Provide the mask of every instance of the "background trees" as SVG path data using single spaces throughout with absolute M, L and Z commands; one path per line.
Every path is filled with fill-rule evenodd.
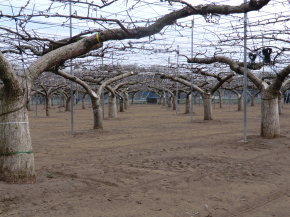
M 217 24 L 220 20 L 221 15 L 231 15 L 231 20 L 239 20 L 234 16 L 245 12 L 256 11 L 268 4 L 271 0 L 250 1 L 246 4 L 224 5 L 210 4 L 190 5 L 183 2 L 158 2 L 158 8 L 164 8 L 154 17 L 149 13 L 144 13 L 137 7 L 144 8 L 144 2 L 105 1 L 100 5 L 83 1 L 69 1 L 61 0 L 51 2 L 47 5 L 38 5 L 29 1 L 19 7 L 17 1 L 11 1 L 11 5 L 7 4 L 0 15 L 4 21 L 1 26 L 0 81 L 0 123 L 0 130 L 1 134 L 0 141 L 0 165 L 1 179 L 12 182 L 23 181 L 33 181 L 35 175 L 27 112 L 26 106 L 29 100 L 33 85 L 43 72 L 52 71 L 74 81 L 78 81 L 91 95 L 96 115 L 101 118 L 99 102 L 100 95 L 95 93 L 90 86 L 82 83 L 80 78 L 71 74 L 64 73 L 64 68 L 69 68 L 71 73 L 74 66 L 90 69 L 103 64 L 104 58 L 106 62 L 114 60 L 114 56 L 123 55 L 122 53 L 113 54 L 109 51 L 113 49 L 120 52 L 128 50 L 136 56 L 140 49 L 151 52 L 151 57 L 146 56 L 143 60 L 143 65 L 150 65 L 154 63 L 149 61 L 155 58 L 162 65 L 172 64 L 174 58 L 176 58 L 176 73 L 181 73 L 178 60 L 179 54 L 188 51 L 189 47 L 181 47 L 174 50 L 168 42 L 172 42 L 172 38 L 157 47 L 155 42 L 158 42 L 168 34 L 167 29 L 174 29 L 176 34 L 182 34 L 181 29 L 188 29 L 189 15 L 199 15 L 212 28 L 220 28 Z M 235 27 L 233 33 L 220 39 L 219 43 L 209 43 L 211 48 L 208 52 L 203 43 L 196 47 L 195 55 L 207 55 L 209 51 L 214 56 L 219 53 L 228 54 L 237 54 L 235 60 L 239 59 L 239 41 L 232 37 L 234 33 L 240 38 L 239 29 Z M 271 48 L 275 57 L 271 63 L 284 65 L 279 58 L 285 57 L 289 51 L 287 47 Z M 156 57 L 170 50 L 176 51 L 170 54 L 171 58 L 169 61 L 161 61 Z M 116 4 L 120 4 L 127 8 L 125 16 L 114 11 Z M 287 40 L 283 34 L 273 38 L 283 43 Z M 280 87 L 281 80 L 277 77 L 271 87 Z M 62 27 L 70 27 L 70 35 L 59 31 Z M 286 17 L 285 13 L 275 21 L 285 22 Z M 236 49 L 228 49 L 234 45 L 226 44 L 229 40 L 236 43 Z M 286 79 L 288 72 L 287 68 L 279 73 Z M 140 14 L 141 18 L 131 17 L 134 10 Z M 106 11 L 110 6 L 113 11 L 105 16 Z M 271 24 L 271 19 L 263 19 L 268 21 L 262 25 Z M 151 2 L 145 2 L 145 6 L 151 6 Z M 101 84 L 101 89 L 106 87 L 105 82 Z M 256 48 L 252 51 L 259 52 L 261 48 Z M 130 60 L 118 59 L 122 63 Z M 46 27 L 42 32 L 40 24 Z M 73 28 L 73 21 L 78 28 Z M 143 57 L 137 56 L 138 62 Z M 253 40 L 260 37 L 254 35 Z M 118 15 L 117 19 L 111 17 Z M 181 38 L 190 38 L 186 36 Z

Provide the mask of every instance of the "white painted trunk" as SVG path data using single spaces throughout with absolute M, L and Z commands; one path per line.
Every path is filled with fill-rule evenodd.
M 272 138 L 276 137 L 280 135 L 280 131 L 279 114 L 278 103 L 278 99 L 277 97 L 273 99 L 262 99 L 261 104 L 261 136 L 267 138 Z
M 28 119 L 28 112 L 25 106 L 21 105 L 21 103 L 9 103 L 9 106 L 4 107 L 3 100 L 0 104 L 0 115 L 0 125 L 0 180 L 5 181 L 11 183 L 30 183 L 35 181 L 34 154 L 33 156 L 32 147 Z M 18 107 L 22 107 L 21 109 L 17 110 Z
M 214 119 L 212 117 L 212 109 L 211 94 L 203 94 L 202 98 L 203 98 L 204 114 L 204 120 L 210 120 Z
M 116 96 L 110 95 L 109 96 L 108 111 L 109 113 L 108 114 L 109 118 L 117 118 L 117 107 Z

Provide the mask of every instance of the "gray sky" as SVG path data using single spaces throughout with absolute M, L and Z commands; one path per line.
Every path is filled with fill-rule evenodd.
M 218 41 L 226 34 L 233 38 L 241 38 L 243 35 L 243 14 L 239 14 L 241 15 L 213 17 L 214 23 L 207 22 L 203 16 L 194 16 L 193 40 L 194 54 L 201 53 L 207 56 L 226 52 L 226 55 L 233 58 L 242 60 L 243 53 L 242 40 L 233 42 L 233 41 L 221 43 Z M 140 26 L 147 25 L 142 21 L 146 21 L 149 23 L 173 10 L 183 7 L 184 6 L 175 2 L 172 7 L 166 2 L 160 2 L 160 0 L 140 1 L 137 5 L 135 1 L 130 1 L 120 0 L 103 9 L 91 10 L 88 16 L 97 17 L 101 17 L 121 20 L 126 27 L 131 28 L 135 25 Z M 285 19 L 284 15 L 290 17 L 290 4 L 288 0 L 273 0 L 259 12 L 252 12 L 248 13 L 249 21 L 248 35 L 251 36 L 266 34 L 274 30 L 276 31 L 288 29 L 288 35 L 276 35 L 280 38 L 289 39 L 289 21 L 275 23 L 274 21 Z M 132 41 L 137 42 L 136 46 L 146 49 L 151 49 L 156 48 L 161 50 L 165 48 L 176 49 L 178 45 L 181 54 L 191 56 L 191 21 L 193 17 L 189 17 L 176 22 L 184 27 L 175 25 L 169 26 L 163 29 L 161 33 L 154 36 Z M 138 49 L 128 50 L 122 52 L 112 49 L 106 54 L 104 59 L 104 63 L 123 64 L 154 65 L 156 64 L 167 65 L 169 57 L 172 64 L 176 64 L 177 58 L 176 53 L 165 53 L 142 51 Z M 53 39 L 67 37 L 69 36 L 69 23 L 66 19 L 38 17 L 40 18 L 34 18 L 26 25 L 27 29 L 31 34 L 36 33 L 39 35 Z M 97 23 L 73 19 L 73 35 L 89 29 L 94 29 L 119 28 L 117 24 Z M 12 0 L 0 0 L 0 8 L 3 13 L 13 14 L 10 5 L 13 5 L 13 13 L 17 14 L 26 1 Z M 248 49 L 255 49 L 264 46 L 289 47 L 289 44 L 285 43 L 259 39 L 251 40 L 248 40 Z M 25 11 L 25 14 L 38 13 L 47 9 L 51 2 L 47 0 L 32 0 Z M 49 14 L 69 14 L 69 7 L 58 3 L 54 3 Z M 187 1 L 193 5 L 213 3 L 237 5 L 244 2 L 240 0 L 230 1 L 211 1 Z M 73 5 L 72 11 L 80 16 L 87 16 L 88 12 L 86 6 Z M 105 42 L 105 46 L 122 47 L 127 44 L 129 40 Z M 15 21 L 3 18 L 0 21 L 0 25 L 5 27 L 15 28 Z M 262 24 L 270 20 L 273 24 L 256 26 L 258 23 Z M 178 60 L 180 64 L 185 63 L 185 58 L 181 56 Z M 96 60 L 94 64 L 99 64 L 101 60 Z M 134 24 L 130 23 L 132 18 Z M 93 1 L 99 4 L 100 1 Z M 287 54 L 289 60 L 289 51 Z

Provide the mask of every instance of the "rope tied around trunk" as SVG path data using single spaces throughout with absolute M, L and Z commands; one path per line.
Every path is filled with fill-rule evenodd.
M 28 124 L 28 122 L 0 122 L 0 125 L 13 124 Z
M 0 156 L 8 156 L 22 154 L 31 154 L 34 152 L 30 151 L 18 151 L 14 152 L 10 152 L 4 153 L 0 153 Z

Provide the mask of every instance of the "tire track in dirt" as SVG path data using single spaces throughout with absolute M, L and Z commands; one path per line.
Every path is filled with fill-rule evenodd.
M 274 191 L 262 197 L 260 197 L 251 202 L 251 206 L 247 205 L 244 205 L 240 207 L 235 209 L 236 210 L 229 212 L 232 214 L 226 215 L 221 215 L 216 217 L 241 217 L 245 214 L 252 212 L 255 212 L 257 209 L 265 206 L 286 196 L 290 197 L 290 189 L 289 185 L 285 185 L 285 186 L 279 188 L 279 190 Z

